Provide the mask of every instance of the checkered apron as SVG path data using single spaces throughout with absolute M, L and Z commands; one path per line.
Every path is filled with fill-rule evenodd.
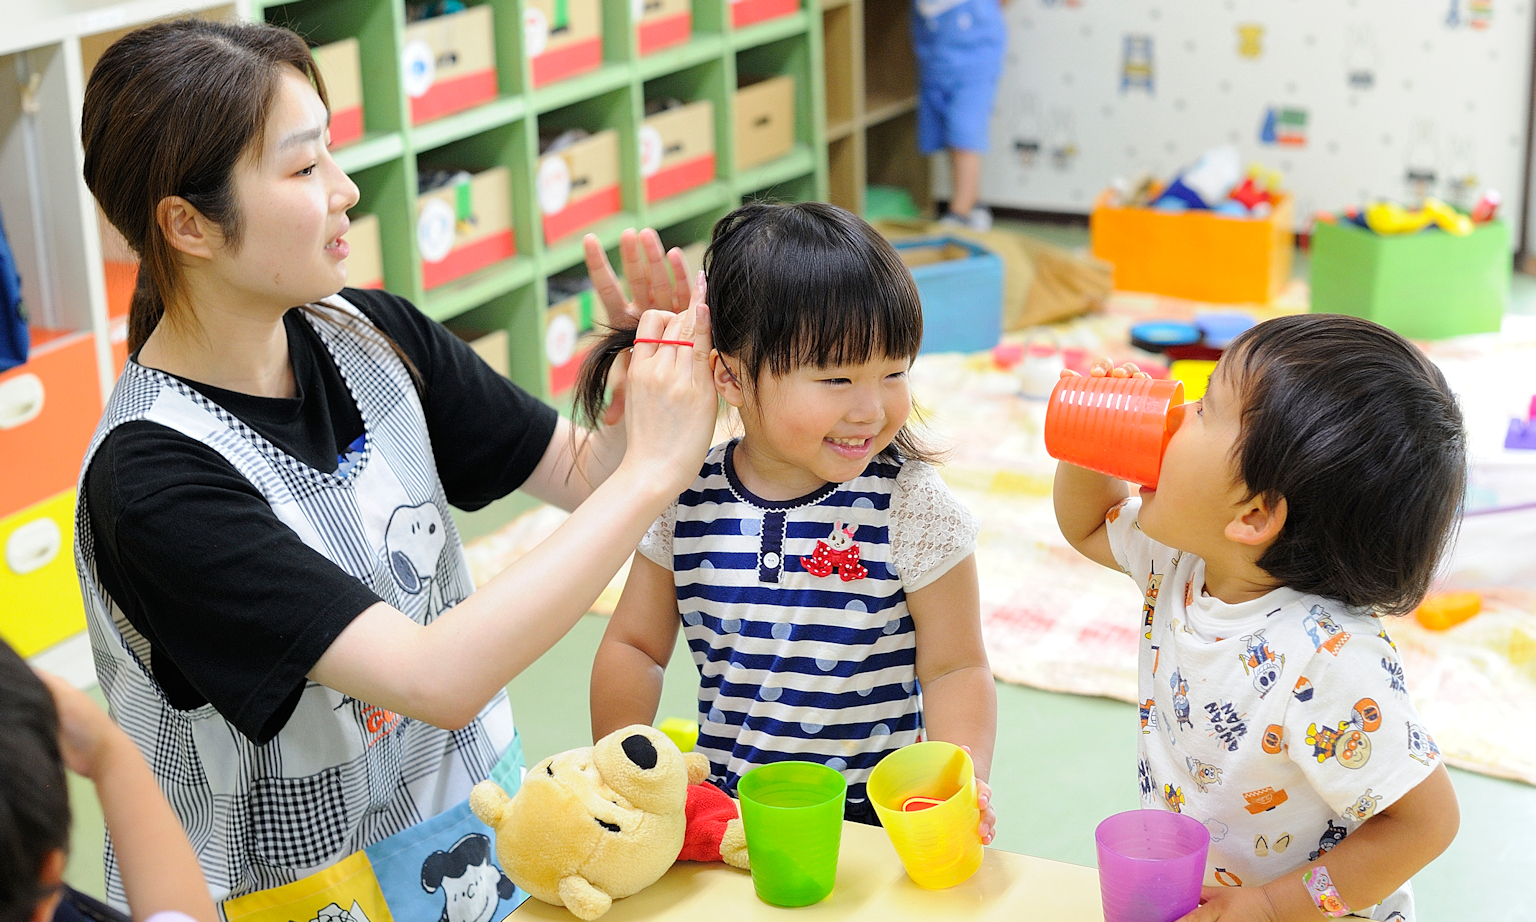
M 254 745 L 208 704 L 187 712 L 172 707 L 150 673 L 150 644 L 128 621 L 97 578 L 86 490 L 81 486 L 76 522 L 76 555 L 97 674 L 113 716 L 142 751 L 193 844 L 215 901 L 292 882 L 463 801 L 513 741 L 512 713 L 504 692 L 498 693 L 469 726 L 451 733 L 310 683 L 285 727 L 266 745 Z M 422 407 L 408 370 L 357 309 L 338 296 L 326 301 L 353 324 L 345 329 L 306 315 L 339 367 L 364 422 L 367 440 L 363 455 L 349 470 L 322 473 L 287 455 L 221 407 L 169 375 L 129 362 L 118 382 L 90 447 L 85 465 L 111 430 L 132 419 L 153 421 L 209 445 L 259 489 L 274 511 L 303 541 L 421 624 L 470 595 L 472 582 L 436 468 Z M 127 904 L 109 836 L 106 853 L 108 899 L 121 908 Z

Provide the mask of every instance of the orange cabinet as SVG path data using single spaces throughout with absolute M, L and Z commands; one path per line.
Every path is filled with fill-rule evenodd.
M 95 337 L 89 333 L 71 333 L 47 340 L 44 331 L 34 331 L 35 344 L 27 362 L 0 374 L 0 473 L 0 516 L 8 515 L 76 486 L 83 458 L 103 409 L 95 350 Z

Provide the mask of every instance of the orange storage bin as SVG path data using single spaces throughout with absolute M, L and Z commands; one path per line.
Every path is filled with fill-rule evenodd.
M 1294 245 L 1292 199 L 1282 196 L 1266 219 L 1224 217 L 1209 211 L 1165 212 L 1154 209 L 1113 207 L 1102 196 L 1091 213 L 1092 254 L 1114 264 L 1114 288 L 1217 303 L 1267 303 L 1277 296 L 1291 275 Z
M 0 517 L 11 514 L 76 486 L 84 456 L 102 411 L 95 336 L 87 332 L 59 335 L 49 339 L 47 331 L 34 330 L 34 346 L 27 362 L 0 374 L 0 459 L 4 459 L 4 476 L 0 476 Z

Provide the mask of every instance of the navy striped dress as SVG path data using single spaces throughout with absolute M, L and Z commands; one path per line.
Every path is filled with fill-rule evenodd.
M 823 763 L 846 775 L 849 817 L 869 818 L 864 782 L 883 755 L 923 738 L 923 715 L 916 670 L 916 637 L 905 594 L 926 586 L 974 551 L 977 524 L 927 463 L 874 460 L 858 477 L 788 501 L 768 501 L 744 488 L 730 463 L 735 441 L 712 448 L 697 480 L 653 526 L 639 547 L 642 555 L 673 572 L 683 629 L 700 674 L 698 750 L 711 760 L 711 780 L 733 794 L 739 777 L 756 765 L 792 758 Z

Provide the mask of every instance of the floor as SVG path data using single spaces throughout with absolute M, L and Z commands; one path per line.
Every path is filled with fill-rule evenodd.
M 1119 702 L 1051 693 L 1002 683 L 998 686 L 999 738 L 992 779 L 999 822 L 996 847 L 1084 865 L 1094 864 L 1093 830 L 1099 819 L 1136 806 L 1134 707 Z M 1536 788 L 1452 769 L 1461 809 L 1461 832 L 1449 850 L 1414 879 L 1421 921 L 1536 922 L 1536 902 L 1529 899 L 1529 879 L 1534 868 L 1529 836 L 1536 827 Z M 508 687 L 529 762 L 553 752 L 590 743 L 587 705 L 589 668 L 607 619 L 590 614 L 562 641 Z M 92 788 L 78 778 L 70 777 L 75 826 L 67 880 L 85 893 L 101 893 L 102 819 Z M 668 670 L 659 716 L 693 716 L 696 673 L 682 645 Z M 1088 242 L 1085 228 L 1032 224 L 1019 227 L 1072 248 Z M 516 500 L 461 521 L 461 529 L 472 539 L 519 507 Z M 1536 278 L 1515 275 L 1511 311 L 1536 315 Z M 1305 256 L 1298 259 L 1298 275 L 1305 276 Z

